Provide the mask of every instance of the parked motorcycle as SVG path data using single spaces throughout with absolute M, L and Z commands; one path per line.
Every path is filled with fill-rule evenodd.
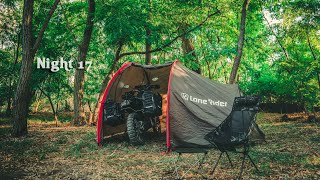
M 146 84 L 137 86 L 132 90 L 125 93 L 122 97 L 123 101 L 119 103 L 113 101 L 109 98 L 105 104 L 104 113 L 104 122 L 109 125 L 114 126 L 126 123 L 127 127 L 127 131 L 131 144 L 135 145 L 139 145 L 144 144 L 145 140 L 145 134 L 149 128 L 153 128 L 153 132 L 160 132 L 160 124 L 159 117 L 162 113 L 162 98 L 160 94 L 151 92 L 154 89 L 159 89 L 161 86 L 157 85 Z M 128 88 L 128 86 L 124 86 L 124 88 Z

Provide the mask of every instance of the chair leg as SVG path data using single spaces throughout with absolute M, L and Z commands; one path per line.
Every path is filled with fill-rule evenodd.
M 244 166 L 245 159 L 246 155 L 247 154 L 243 153 L 242 165 L 241 166 L 240 173 L 238 179 L 240 180 L 242 178 L 242 174 Z
M 179 153 L 177 158 L 174 162 L 175 169 L 173 173 L 177 174 L 176 175 L 176 179 L 181 179 L 181 178 L 178 171 L 179 168 L 177 162 L 179 161 L 181 154 L 182 153 Z
M 259 170 L 254 162 L 249 154 L 247 154 L 248 157 L 251 162 L 257 171 L 259 171 Z
M 197 162 L 196 160 L 195 164 L 192 164 L 189 169 L 188 169 L 184 172 L 181 173 L 182 175 L 179 174 L 179 168 L 183 165 L 178 165 L 178 162 L 181 158 L 182 160 L 182 154 L 180 153 L 179 152 L 178 156 L 173 163 L 174 163 L 175 168 L 173 172 L 176 176 L 175 180 L 176 179 L 184 179 L 184 176 L 194 167 L 198 165 L 198 170 L 200 169 L 202 165 L 207 154 L 207 151 L 201 158 L 197 158 Z
M 214 172 L 219 162 L 219 160 L 220 160 L 223 153 L 224 152 L 221 152 L 218 159 L 215 164 L 215 165 L 210 174 L 212 175 Z
M 230 158 L 228 153 L 226 152 L 228 151 L 225 152 L 231 166 L 233 169 L 233 165 Z
M 207 154 L 207 152 L 205 152 L 203 156 L 199 162 L 198 170 L 200 170 L 205 159 Z

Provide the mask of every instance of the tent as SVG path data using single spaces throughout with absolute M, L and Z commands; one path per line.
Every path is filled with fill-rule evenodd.
M 235 98 L 241 95 L 238 85 L 222 84 L 208 79 L 183 66 L 179 60 L 174 62 L 158 65 L 142 65 L 130 62 L 123 65 L 114 75 L 110 81 L 104 93 L 103 98 L 101 103 L 105 104 L 107 99 L 111 99 L 117 102 L 121 101 L 123 93 L 130 90 L 122 87 L 127 84 L 130 87 L 147 83 L 155 83 L 160 85 L 160 89 L 155 90 L 161 94 L 167 94 L 166 119 L 166 140 L 168 149 L 183 148 L 212 147 L 212 144 L 207 141 L 204 137 L 218 126 L 228 117 L 232 110 L 232 106 Z M 97 140 L 98 144 L 102 143 L 103 138 L 108 130 L 103 123 L 103 105 L 100 106 L 99 117 L 97 125 Z M 160 78 L 156 83 L 149 80 L 155 77 Z

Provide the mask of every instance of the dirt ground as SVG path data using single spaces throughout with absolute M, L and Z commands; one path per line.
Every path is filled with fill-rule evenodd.
M 10 130 L 9 119 L 2 118 L 0 122 L 0 179 L 133 179 L 176 179 L 174 163 L 177 157 L 177 153 L 163 154 L 166 144 L 164 134 L 159 136 L 151 133 L 146 145 L 135 147 L 130 145 L 125 134 L 121 134 L 107 139 L 107 143 L 102 147 L 98 147 L 95 140 L 95 127 L 71 127 L 66 123 L 56 128 L 52 122 L 44 122 L 31 118 L 29 122 L 29 133 L 26 137 L 18 138 L 10 138 Z M 243 174 L 244 179 L 320 179 L 320 124 L 316 122 L 306 122 L 302 115 L 289 115 L 284 123 L 281 114 L 274 114 L 260 113 L 257 122 L 266 135 L 267 142 L 252 147 L 250 154 L 258 166 L 260 171 L 256 171 L 247 160 Z M 197 166 L 191 166 L 191 171 L 186 164 L 194 162 L 197 158 L 201 158 L 202 154 L 182 154 L 182 161 L 178 162 L 179 167 L 178 172 L 187 179 L 235 179 L 239 172 L 241 164 L 240 154 L 230 153 L 234 168 L 230 165 L 224 155 L 214 174 L 210 174 L 213 165 L 218 158 L 220 152 L 213 149 L 209 153 L 201 169 L 197 170 Z

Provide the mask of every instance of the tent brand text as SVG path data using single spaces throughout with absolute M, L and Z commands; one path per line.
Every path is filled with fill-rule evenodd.
M 181 93 L 182 100 L 183 99 L 187 101 L 190 101 L 195 103 L 207 105 L 207 104 L 216 106 L 225 107 L 227 106 L 227 102 L 223 102 L 218 100 L 219 101 L 214 101 L 210 99 L 203 99 L 192 96 L 186 93 Z

